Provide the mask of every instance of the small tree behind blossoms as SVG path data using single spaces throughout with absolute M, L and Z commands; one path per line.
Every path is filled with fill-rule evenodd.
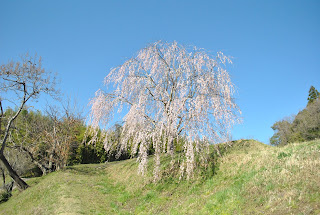
M 231 63 L 231 60 L 220 52 L 214 58 L 204 50 L 195 47 L 191 48 L 179 45 L 175 42 L 169 43 L 159 41 L 140 50 L 136 56 L 128 60 L 121 65 L 111 70 L 104 80 L 107 91 L 99 89 L 91 101 L 91 111 L 89 123 L 94 137 L 103 136 L 97 135 L 100 127 L 105 128 L 113 117 L 115 111 L 129 110 L 123 119 L 124 123 L 120 142 L 119 153 L 130 149 L 133 157 L 138 153 L 139 172 L 143 174 L 146 170 L 148 151 L 152 145 L 155 153 L 154 179 L 159 180 L 160 158 L 161 153 L 173 155 L 175 151 L 175 144 L 182 138 L 188 141 L 183 141 L 184 154 L 183 159 L 180 163 L 180 173 L 190 178 L 197 165 L 196 160 L 205 162 L 209 144 L 226 140 L 232 125 L 238 122 L 240 111 L 233 100 L 234 88 L 229 75 L 225 68 L 226 63 Z M 108 135 L 104 137 L 105 150 L 111 149 L 113 143 L 108 140 Z M 198 155 L 201 159 L 196 159 Z

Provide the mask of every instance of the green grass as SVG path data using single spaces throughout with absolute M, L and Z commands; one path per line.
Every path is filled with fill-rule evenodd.
M 81 165 L 70 167 L 62 171 L 55 172 L 46 176 L 29 180 L 30 188 L 22 192 L 15 190 L 8 202 L 0 204 L 0 214 L 320 214 L 320 140 L 294 144 L 283 147 L 271 147 L 255 141 L 240 140 L 234 143 L 232 147 L 218 160 L 219 168 L 213 176 L 203 178 L 199 176 L 190 181 L 180 181 L 173 177 L 169 177 L 157 183 L 152 183 L 152 160 L 149 166 L 149 174 L 143 178 L 137 174 L 137 164 L 135 159 L 104 164 Z

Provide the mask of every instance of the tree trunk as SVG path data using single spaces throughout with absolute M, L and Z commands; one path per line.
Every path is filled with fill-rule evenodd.
M 174 146 L 174 139 L 173 139 L 169 141 L 167 147 L 167 153 L 171 155 L 172 157 L 174 154 L 174 149 L 175 151 Z
M 5 175 L 5 170 L 1 167 L 0 169 L 2 173 L 3 185 L 3 189 L 5 189 L 6 180 Z
M 53 168 L 53 152 L 52 152 L 49 157 L 49 162 L 48 166 L 49 172 L 52 172 Z
M 48 169 L 43 165 L 39 162 L 35 160 L 33 160 L 33 163 L 37 165 L 38 167 L 42 172 L 42 176 L 46 175 L 48 171 Z
M 28 150 L 28 148 L 21 146 L 17 146 L 14 148 L 17 148 L 28 155 L 31 159 L 33 163 L 39 167 L 42 172 L 42 175 L 46 175 L 49 170 L 45 165 L 41 164 L 41 162 L 37 161 L 34 157 L 32 153 Z
M 42 167 L 44 166 L 38 166 L 42 172 L 42 176 L 46 175 L 47 173 L 47 169 L 45 168 Z
M 1 152 L 0 154 L 0 159 L 3 163 L 4 165 L 7 169 L 9 173 L 9 174 L 15 182 L 20 190 L 24 190 L 28 188 L 30 186 L 25 182 L 24 182 L 12 168 L 11 166 L 5 157 Z

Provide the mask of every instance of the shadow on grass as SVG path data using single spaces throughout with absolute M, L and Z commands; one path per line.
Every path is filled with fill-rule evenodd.
M 69 166 L 65 168 L 65 171 L 68 171 L 74 174 L 83 175 L 94 175 L 104 173 L 105 167 L 106 169 L 106 164 L 95 164 L 93 165 L 85 165 Z

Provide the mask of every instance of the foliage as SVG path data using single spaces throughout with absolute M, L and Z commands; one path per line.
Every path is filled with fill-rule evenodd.
M 238 115 L 239 111 L 234 101 L 234 87 L 225 68 L 225 63 L 231 63 L 230 59 L 220 52 L 214 58 L 202 49 L 181 46 L 176 43 L 166 43 L 159 41 L 139 51 L 136 57 L 130 59 L 120 66 L 112 70 L 105 78 L 105 84 L 110 91 L 97 90 L 95 98 L 91 102 L 91 117 L 89 121 L 93 137 L 92 142 L 96 141 L 99 130 L 99 126 L 106 127 L 113 116 L 114 111 L 129 110 L 123 119 L 124 123 L 119 141 L 110 140 L 107 135 L 100 135 L 107 149 L 118 148 L 120 153 L 130 151 L 131 156 L 138 156 L 139 164 L 139 171 L 142 175 L 146 171 L 148 152 L 152 147 L 155 155 L 154 175 L 155 180 L 159 180 L 160 160 L 160 154 L 166 153 L 172 156 L 175 151 L 175 143 L 179 143 L 179 139 L 184 138 L 183 155 L 180 164 L 180 172 L 190 178 L 197 165 L 195 157 L 199 153 L 204 159 L 199 159 L 205 163 L 205 155 L 208 151 L 209 143 L 225 141 L 229 135 L 229 131 L 233 124 L 238 122 Z
M 0 191 L 0 203 L 2 203 L 8 201 L 11 196 L 12 196 L 11 192 L 4 191 Z
M 38 166 L 42 171 L 45 174 L 58 168 L 62 168 L 67 164 L 67 160 L 69 157 L 71 143 L 75 140 L 80 131 L 78 130 L 83 126 L 81 120 L 76 118 L 70 114 L 61 115 L 58 111 L 59 109 L 55 107 L 53 111 L 49 112 L 45 115 L 39 111 L 35 111 L 24 109 L 21 115 L 18 116 L 14 124 L 14 128 L 11 132 L 11 137 L 8 143 L 10 148 L 12 147 L 29 157 L 32 162 Z
M 58 107 L 54 107 L 55 112 L 52 112 L 52 107 L 43 114 L 41 111 L 33 111 L 31 108 L 25 107 L 12 125 L 11 135 L 8 144 L 8 148 L 5 152 L 9 162 L 19 175 L 29 176 L 38 175 L 38 170 L 41 170 L 43 174 L 54 171 L 58 167 L 63 169 L 64 166 L 85 163 L 99 163 L 116 159 L 108 159 L 103 142 L 97 142 L 93 145 L 84 144 L 85 133 L 87 129 L 81 117 L 77 117 L 73 114 L 69 113 L 63 113 Z M 4 116 L 11 115 L 15 112 L 9 108 L 4 112 Z M 32 162 L 38 167 L 36 170 L 30 162 Z
M 319 98 L 320 94 L 315 88 L 314 86 L 311 86 L 309 91 L 308 100 L 308 105 L 311 104 L 311 103 Z
M 293 119 L 289 118 L 285 118 L 287 119 L 284 119 L 275 123 L 271 128 L 275 131 L 275 133 L 270 139 L 270 143 L 273 145 L 284 145 L 292 141 L 292 123 Z
M 74 164 L 77 163 L 85 164 L 94 163 L 102 163 L 106 161 L 107 160 L 107 156 L 102 142 L 97 142 L 94 146 L 92 145 L 82 144 L 79 146 L 78 146 L 76 150 L 77 162 L 74 162 Z
M 306 141 L 313 140 L 320 137 L 320 99 L 318 98 L 315 100 L 311 100 L 309 95 L 308 101 L 309 100 L 307 107 L 301 111 L 295 116 L 288 118 L 282 120 L 275 123 L 271 128 L 276 132 L 270 139 L 270 143 L 273 145 L 285 145 L 289 143 Z

